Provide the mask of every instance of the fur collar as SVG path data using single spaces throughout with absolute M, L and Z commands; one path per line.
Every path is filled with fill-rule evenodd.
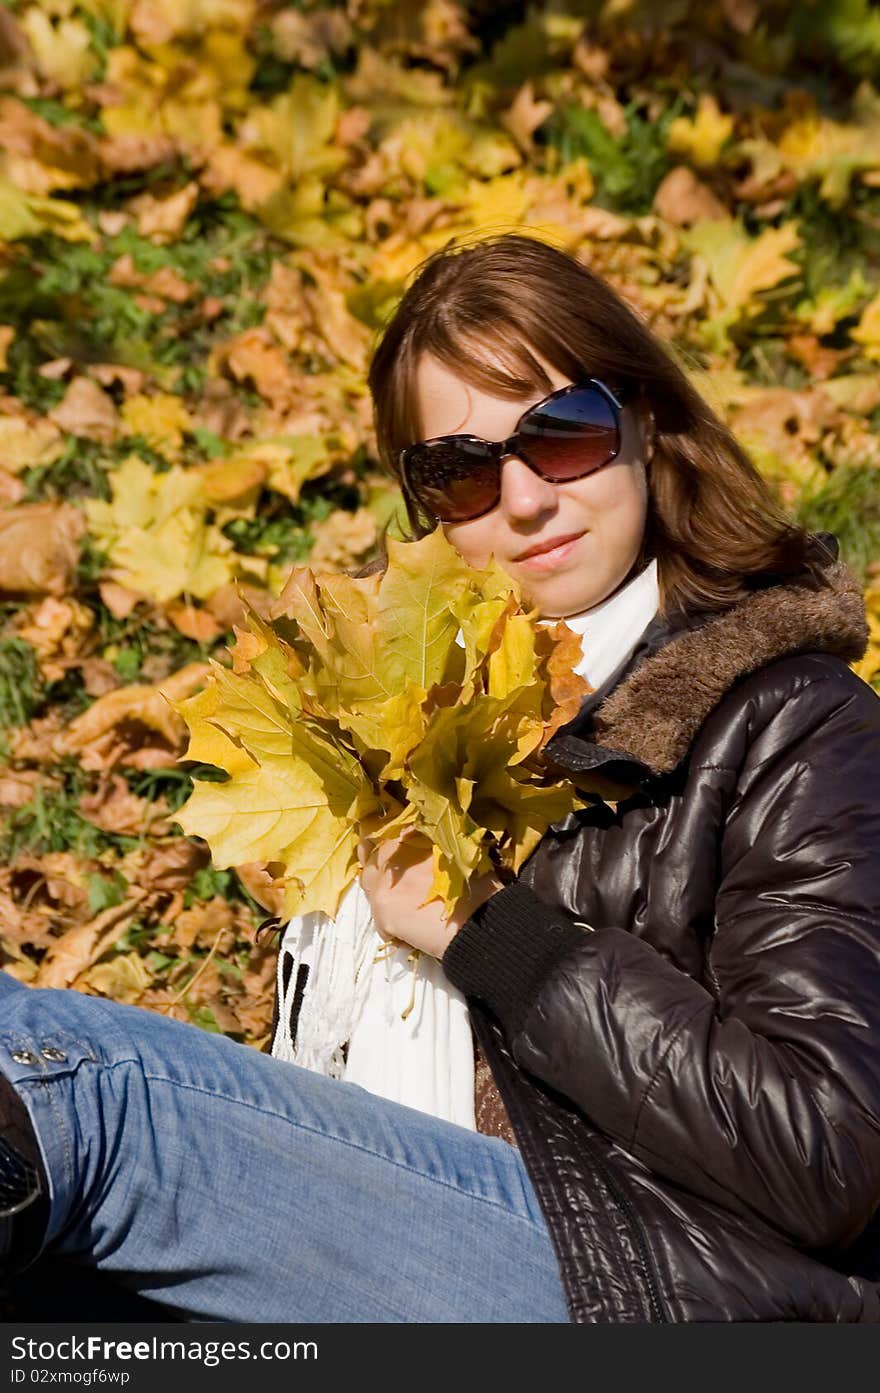
M 787 654 L 819 651 L 834 654 L 848 663 L 861 659 L 867 647 L 868 631 L 862 587 L 851 568 L 838 560 L 824 569 L 831 588 L 815 589 L 803 582 L 776 584 L 756 592 L 726 611 L 693 616 L 681 626 L 671 626 L 659 619 L 653 621 L 623 672 L 586 700 L 575 720 L 558 732 L 545 751 L 553 763 L 572 769 L 597 769 L 599 765 L 636 761 L 648 776 L 669 773 L 683 760 L 703 722 L 736 680 Z

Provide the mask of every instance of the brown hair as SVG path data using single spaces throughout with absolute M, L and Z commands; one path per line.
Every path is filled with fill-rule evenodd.
M 572 255 L 529 236 L 507 232 L 461 246 L 452 241 L 422 262 L 381 336 L 368 374 L 381 464 L 399 480 L 399 450 L 422 437 L 415 374 L 419 356 L 428 351 L 466 381 L 511 400 L 553 387 L 532 349 L 574 382 L 591 376 L 635 390 L 640 405 L 654 413 L 656 449 L 647 467 L 648 511 L 641 552 L 633 573 L 657 557 L 661 613 L 726 608 L 756 588 L 806 571 L 815 586 L 823 583 L 822 567 L 833 557 L 818 538 L 792 523 L 735 437 L 693 386 L 663 344 L 606 281 Z M 413 537 L 423 536 L 437 525 L 404 494 Z M 500 368 L 486 360 L 488 347 Z

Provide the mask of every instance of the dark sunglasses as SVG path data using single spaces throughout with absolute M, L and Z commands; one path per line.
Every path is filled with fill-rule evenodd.
M 505 455 L 514 454 L 545 480 L 557 483 L 579 480 L 614 460 L 620 451 L 620 411 L 635 391 L 631 384 L 613 391 L 597 378 L 558 389 L 524 413 L 510 438 L 495 443 L 470 434 L 456 434 L 431 438 L 405 447 L 398 456 L 404 488 L 420 507 L 438 521 L 452 523 L 472 520 L 490 511 L 499 502 L 501 490 L 501 465 Z

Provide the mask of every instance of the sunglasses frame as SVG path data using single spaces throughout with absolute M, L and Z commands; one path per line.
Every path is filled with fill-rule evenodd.
M 416 495 L 409 480 L 407 454 L 415 446 L 446 444 L 461 441 L 492 447 L 491 461 L 498 469 L 498 493 L 490 506 L 458 522 L 472 521 L 485 515 L 499 504 L 501 492 L 501 463 L 506 455 L 514 454 L 546 482 L 567 483 L 586 477 L 611 463 L 618 457 L 621 446 L 620 414 L 625 404 L 636 395 L 634 384 L 627 384 L 613 389 L 599 379 L 590 378 L 578 383 L 569 384 L 556 390 L 527 409 L 518 420 L 513 434 L 505 440 L 494 442 L 469 433 L 458 433 L 428 438 L 405 447 L 399 452 L 398 463 L 404 491 L 419 508 L 433 516 Z M 520 435 L 523 424 L 532 414 L 554 401 L 587 388 L 596 389 L 612 407 L 618 438 L 618 446 L 611 455 L 599 465 L 593 465 L 579 474 L 560 480 L 545 475 L 524 450 Z

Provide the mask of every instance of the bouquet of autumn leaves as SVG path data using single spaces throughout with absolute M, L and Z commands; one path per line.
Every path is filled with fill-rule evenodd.
M 333 918 L 343 894 L 358 875 L 357 841 L 367 834 L 376 845 L 409 829 L 425 834 L 433 846 L 434 881 L 429 899 L 441 898 L 451 913 L 473 878 L 492 871 L 504 880 L 516 874 L 550 825 L 584 804 L 572 782 L 552 777 L 540 754 L 553 732 L 574 715 L 590 686 L 572 671 L 581 656 L 580 639 L 561 621 L 554 626 L 536 624 L 537 611 L 524 611 L 518 584 L 493 562 L 481 571 L 466 564 L 439 529 L 415 543 L 389 540 L 387 570 L 362 578 L 295 567 L 266 621 L 249 610 L 246 628 L 236 631 L 231 670 L 215 662 L 205 690 L 174 705 L 191 732 L 184 758 L 216 765 L 229 776 L 224 782 L 200 781 L 176 818 L 185 832 L 206 839 L 218 869 L 256 862 L 273 863 L 283 882 L 285 917 L 321 910 Z

